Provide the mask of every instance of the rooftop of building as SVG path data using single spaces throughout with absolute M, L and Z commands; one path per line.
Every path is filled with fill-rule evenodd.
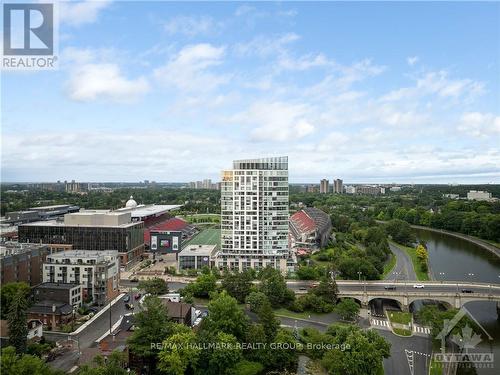
M 118 250 L 67 250 L 69 251 L 64 251 L 56 253 L 50 254 L 49 257 L 53 259 L 74 258 L 93 258 L 97 259 L 106 256 L 118 256 Z
M 133 207 L 133 205 L 118 209 L 114 212 L 130 212 L 132 217 L 143 218 L 148 217 L 154 215 L 158 215 L 178 209 L 183 205 L 154 205 L 156 204 L 148 205 L 141 204 Z
M 165 299 L 161 299 L 161 301 L 167 308 L 167 313 L 170 318 L 183 318 L 189 314 L 192 306 L 193 305 L 182 302 L 175 302 Z
M 44 300 L 35 303 L 28 309 L 28 313 L 37 314 L 46 314 L 48 315 L 54 312 L 58 315 L 67 315 L 72 313 L 73 309 L 70 305 L 60 301 Z
M 138 222 L 130 222 L 119 225 L 113 225 L 91 224 L 66 224 L 62 221 L 58 220 L 48 220 L 44 221 L 38 221 L 22 224 L 18 227 L 32 226 L 36 226 L 59 227 L 101 227 L 124 228 L 134 227 L 140 223 Z M 76 214 L 82 214 L 80 212 Z
M 178 254 L 181 256 L 209 256 L 213 255 L 216 250 L 217 246 L 218 245 L 189 245 L 182 249 L 182 251 Z
M 73 283 L 56 283 L 46 282 L 41 284 L 36 287 L 38 289 L 52 289 L 69 290 L 79 286 L 79 284 Z
M 251 159 L 233 160 L 233 169 L 259 170 L 288 170 L 288 156 L 283 156 L 281 157 L 275 157 L 261 158 Z
M 72 206 L 68 204 L 63 204 L 61 205 L 51 205 L 47 206 L 33 207 L 29 208 L 30 211 L 37 210 L 52 210 L 57 209 L 68 208 Z
M 46 245 L 31 243 L 24 243 L 14 242 L 9 241 L 7 242 L 2 242 L 0 245 L 0 256 L 4 256 L 11 255 L 26 253 L 36 249 L 45 248 Z

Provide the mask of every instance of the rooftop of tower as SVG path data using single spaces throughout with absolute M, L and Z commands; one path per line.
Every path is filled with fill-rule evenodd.
M 276 170 L 288 170 L 288 156 L 283 156 L 281 157 L 274 157 L 253 159 L 249 159 L 237 160 L 233 161 L 233 169 L 245 169 Z

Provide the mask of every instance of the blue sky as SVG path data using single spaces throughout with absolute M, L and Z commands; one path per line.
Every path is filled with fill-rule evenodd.
M 187 181 L 207 178 L 218 179 L 221 169 L 230 167 L 233 159 L 288 154 L 291 182 L 316 182 L 323 178 L 343 178 L 346 182 L 500 183 L 500 3 L 347 3 L 341 2 L 217 3 L 90 1 L 60 3 L 59 67 L 58 71 L 2 72 L 2 181 L 47 181 L 71 179 L 82 181 Z

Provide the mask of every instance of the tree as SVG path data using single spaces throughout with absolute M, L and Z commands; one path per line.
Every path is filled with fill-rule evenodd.
M 298 356 L 297 351 L 293 349 L 297 344 L 297 341 L 291 332 L 280 328 L 274 340 L 275 345 L 275 349 L 270 351 L 269 356 L 269 360 L 268 367 L 275 369 L 279 369 L 281 371 L 285 369 L 295 369 L 298 360 Z
M 322 298 L 325 302 L 330 303 L 335 303 L 337 299 L 338 289 L 337 285 L 334 279 L 329 277 L 327 278 L 323 278 L 318 285 L 313 290 L 312 288 L 312 293 Z
M 409 224 L 405 221 L 396 219 L 397 220 L 392 220 L 387 223 L 386 228 L 387 233 L 391 236 L 394 241 L 404 245 L 411 245 L 416 239 L 415 235 L 412 230 Z
M 262 273 L 261 278 L 261 282 L 259 290 L 267 296 L 271 304 L 274 308 L 288 304 L 295 298 L 293 291 L 289 291 L 286 285 L 285 279 L 278 270 L 267 267 Z
M 6 319 L 7 315 L 11 302 L 15 295 L 19 292 L 23 295 L 25 299 L 28 299 L 30 294 L 31 289 L 27 283 L 23 282 L 13 282 L 4 284 L 0 287 L 1 303 L 1 319 Z
M 242 309 L 238 305 L 236 299 L 228 295 L 226 291 L 223 291 L 215 297 L 208 305 L 209 314 L 202 324 L 202 328 L 212 332 L 223 332 L 234 336 L 240 340 L 244 337 L 248 324 L 248 320 Z
M 251 292 L 247 297 L 245 301 L 249 306 L 251 311 L 257 313 L 264 304 L 264 303 L 269 302 L 268 298 L 267 297 L 264 293 L 260 292 Z
M 299 266 L 299 267 L 296 272 L 297 276 L 298 279 L 303 280 L 315 280 L 319 278 L 319 273 L 317 268 L 313 266 Z
M 334 311 L 340 315 L 344 320 L 355 320 L 355 319 L 359 313 L 360 308 L 358 304 L 351 298 L 345 298 L 340 301 L 335 307 Z
M 250 274 L 246 272 L 241 273 L 226 273 L 222 281 L 222 288 L 226 290 L 229 295 L 237 299 L 239 303 L 244 303 L 246 298 L 249 294 L 251 290 L 252 285 L 251 281 L 252 279 Z
M 11 346 L 2 348 L 1 355 L 1 362 L 0 373 L 3 374 L 30 375 L 63 375 L 62 371 L 52 369 L 41 359 L 35 356 L 24 354 L 20 355 L 16 355 L 16 349 Z
M 149 361 L 150 366 L 158 351 L 159 344 L 171 334 L 173 327 L 173 323 L 168 320 L 167 310 L 159 298 L 151 296 L 145 299 L 143 306 L 143 310 L 135 315 L 135 330 L 128 340 L 130 351 L 136 355 L 144 358 L 146 362 Z
M 418 259 L 422 262 L 427 262 L 428 257 L 428 253 L 426 248 L 423 245 L 419 244 L 416 248 L 416 255 Z
M 235 366 L 242 358 L 242 353 L 241 346 L 238 345 L 238 341 L 236 337 L 230 334 L 223 332 L 217 333 L 215 342 L 221 346 L 216 348 L 210 353 L 208 365 L 208 370 L 204 373 L 217 375 L 232 374 Z
M 203 274 L 198 276 L 195 282 L 187 285 L 182 291 L 182 295 L 191 295 L 197 297 L 204 298 L 208 298 L 211 292 L 214 292 L 216 289 L 216 284 L 217 278 L 212 274 Z
M 279 320 L 275 316 L 270 302 L 266 300 L 266 301 L 260 308 L 258 312 L 259 323 L 263 326 L 266 337 L 268 342 L 272 341 L 276 335 L 280 324 Z
M 78 373 L 80 375 L 127 375 L 128 373 L 124 368 L 126 363 L 124 353 L 116 351 L 113 351 L 106 359 L 99 355 L 93 358 L 93 366 L 86 365 L 82 366 L 82 367 Z
M 10 302 L 9 310 L 7 314 L 7 321 L 9 329 L 9 343 L 16 348 L 17 354 L 25 353 L 26 349 L 27 336 L 28 332 L 27 321 L 27 314 L 28 304 L 23 291 L 19 289 Z
M 146 293 L 156 296 L 168 293 L 169 292 L 168 285 L 166 281 L 160 278 L 154 277 L 156 278 L 154 278 L 150 280 L 145 280 L 141 281 L 138 285 L 139 289 L 143 289 Z
M 245 360 L 243 360 L 236 364 L 234 368 L 234 374 L 237 375 L 257 375 L 262 373 L 264 369 L 264 367 L 261 363 L 257 362 L 253 362 Z
M 345 350 L 329 350 L 325 352 L 321 361 L 322 365 L 326 368 L 329 374 L 338 375 L 377 375 L 382 369 L 382 359 L 390 357 L 390 344 L 374 330 L 363 331 L 359 327 L 353 326 L 334 325 L 328 327 L 327 334 L 333 338 L 333 342 L 340 347 L 344 347 Z
M 177 333 L 175 333 L 164 341 L 162 345 L 163 347 L 158 356 L 159 361 L 158 366 L 159 370 L 163 373 L 171 375 L 181 375 L 185 374 L 188 368 L 195 369 L 199 356 L 200 348 L 196 346 L 197 340 L 196 335 L 193 331 L 186 327 L 187 330 L 183 332 L 179 329 Z

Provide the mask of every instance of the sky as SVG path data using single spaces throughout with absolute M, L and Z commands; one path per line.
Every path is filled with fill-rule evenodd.
M 73 180 L 82 181 L 135 181 L 184 182 L 211 178 L 219 181 L 221 169 L 230 168 L 234 159 L 288 155 L 289 177 L 293 183 L 339 178 L 352 183 L 500 183 L 500 2 L 479 3 L 317 2 L 174 2 L 88 1 L 59 3 L 59 68 L 55 71 L 1 72 L 2 182 Z

